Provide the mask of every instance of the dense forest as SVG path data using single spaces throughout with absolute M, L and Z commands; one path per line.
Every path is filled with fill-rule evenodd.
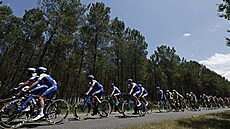
M 12 8 L 6 5 L 0 4 L 0 79 L 1 83 L 0 92 L 0 98 L 6 97 L 9 93 L 10 89 L 19 83 L 28 79 L 28 77 L 25 73 L 25 69 L 29 67 L 34 67 L 43 66 L 47 68 L 49 73 L 58 83 L 60 93 L 59 96 L 69 101 L 77 97 L 84 92 L 88 84 L 86 78 L 87 74 L 93 74 L 97 80 L 102 83 L 106 91 L 110 82 L 114 82 L 123 92 L 127 91 L 126 79 L 131 78 L 137 82 L 143 84 L 149 92 L 151 99 L 154 99 L 156 90 L 155 87 L 159 86 L 164 90 L 168 89 L 170 90 L 175 89 L 183 95 L 188 92 L 192 91 L 197 95 L 205 93 L 209 95 L 226 96 L 230 96 L 230 84 L 228 80 L 195 61 L 188 61 L 176 54 L 176 49 L 165 45 L 159 46 L 154 51 L 149 58 L 147 50 L 148 44 L 139 30 L 127 27 L 118 17 L 110 18 L 111 8 L 106 6 L 103 2 L 98 2 L 87 5 L 82 4 L 80 0 L 39 0 L 36 8 L 30 10 L 26 10 L 23 17 L 18 17 L 13 14 Z

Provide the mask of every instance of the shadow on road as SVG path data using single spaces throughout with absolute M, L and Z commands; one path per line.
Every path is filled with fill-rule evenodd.
M 27 123 L 25 124 L 21 127 L 19 128 L 33 128 L 40 127 L 45 126 L 43 127 L 52 126 L 52 125 L 47 123 L 41 122 L 37 122 L 35 123 Z M 60 124 L 56 124 L 56 125 L 60 125 L 65 123 L 58 123 Z

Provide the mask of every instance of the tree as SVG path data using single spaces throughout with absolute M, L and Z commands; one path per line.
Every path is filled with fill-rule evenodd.
M 218 13 L 219 17 L 223 18 L 227 20 L 230 20 L 230 0 L 223 0 L 223 3 L 222 4 L 218 4 L 218 9 L 219 15 Z M 230 39 L 228 38 L 226 38 L 226 40 L 227 44 L 225 45 L 230 46 Z M 227 30 L 227 32 L 230 32 L 230 30 Z

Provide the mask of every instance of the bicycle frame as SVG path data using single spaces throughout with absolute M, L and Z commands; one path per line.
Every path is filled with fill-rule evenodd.
M 91 105 L 93 109 L 94 107 L 94 106 L 91 101 L 90 98 L 91 100 L 91 96 L 87 96 L 86 101 L 85 99 L 84 105 L 81 110 L 84 111 L 87 105 L 90 104 L 90 107 Z

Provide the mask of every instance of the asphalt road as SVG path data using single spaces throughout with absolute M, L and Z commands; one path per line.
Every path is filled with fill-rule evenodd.
M 220 112 L 228 110 L 230 110 L 230 108 L 225 108 L 223 109 L 209 110 L 193 111 L 177 112 L 160 113 L 157 111 L 155 111 L 151 114 L 147 114 L 143 117 L 134 116 L 132 117 L 123 117 L 123 115 L 118 113 L 113 113 L 106 118 L 101 118 L 98 116 L 88 116 L 87 119 L 78 121 L 79 120 L 75 120 L 73 115 L 72 114 L 68 115 L 67 119 L 63 122 L 61 124 L 55 125 L 50 125 L 45 122 L 45 121 L 33 123 L 29 123 L 25 124 L 22 128 L 25 129 L 29 128 L 44 129 L 116 129 L 127 126 L 142 124 L 152 122 L 157 122 L 157 121 L 173 119 L 182 118 L 193 116 L 206 114 Z

